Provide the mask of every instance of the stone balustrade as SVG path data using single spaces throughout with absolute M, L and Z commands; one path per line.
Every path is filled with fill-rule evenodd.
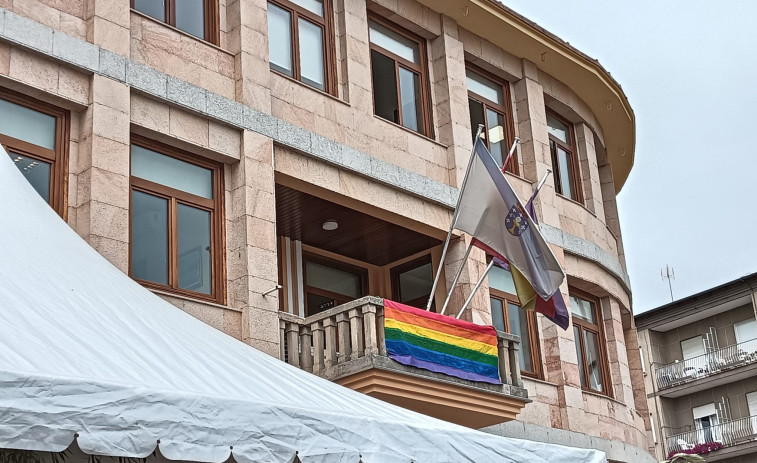
M 386 357 L 386 349 L 384 339 L 384 314 L 383 299 L 375 297 L 368 296 L 305 318 L 300 317 L 284 312 L 280 313 L 281 359 L 292 365 L 320 376 L 332 379 L 339 375 L 338 371 L 340 366 L 365 357 L 377 356 Z M 503 384 L 523 388 L 518 355 L 520 340 L 519 336 L 497 331 L 499 367 L 500 378 Z

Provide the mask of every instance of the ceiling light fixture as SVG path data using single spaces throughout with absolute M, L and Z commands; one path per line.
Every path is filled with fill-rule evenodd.
M 330 219 L 325 221 L 324 221 L 322 225 L 322 228 L 327 231 L 332 231 L 337 229 L 338 227 L 338 223 L 336 220 Z

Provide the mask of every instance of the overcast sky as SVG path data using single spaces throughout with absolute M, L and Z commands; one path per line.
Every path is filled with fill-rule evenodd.
M 635 164 L 619 198 L 621 225 L 636 314 L 671 301 L 667 283 L 660 278 L 660 271 L 667 263 L 674 268 L 673 294 L 676 300 L 757 270 L 757 78 L 757 0 L 709 0 L 504 0 L 504 3 L 601 62 L 621 84 L 636 114 L 637 132 Z

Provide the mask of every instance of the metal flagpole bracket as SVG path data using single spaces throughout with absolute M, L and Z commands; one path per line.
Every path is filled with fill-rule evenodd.
M 283 288 L 283 286 L 277 284 L 275 287 L 260 294 L 265 297 L 274 292 L 279 290 Z
M 482 284 L 484 280 L 487 276 L 494 264 L 494 259 L 492 259 L 487 266 L 485 272 L 481 276 L 476 284 L 473 289 L 459 313 L 457 314 L 456 319 L 459 319 L 465 310 L 471 302 L 475 294 Z
M 475 146 L 484 129 L 483 124 L 479 124 L 477 132 L 473 140 L 473 145 L 464 177 L 461 185 L 453 214 L 447 236 L 444 243 L 442 253 L 426 307 L 426 311 L 430 311 L 434 296 L 441 274 L 451 237 L 459 212 L 459 207 L 463 192 L 468 179 L 469 174 L 475 153 Z

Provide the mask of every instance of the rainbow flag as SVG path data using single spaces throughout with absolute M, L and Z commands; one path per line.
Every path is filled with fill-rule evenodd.
M 385 340 L 388 357 L 400 363 L 468 380 L 499 384 L 497 339 L 494 327 L 477 325 L 451 317 L 419 309 L 384 299 L 385 329 Z

